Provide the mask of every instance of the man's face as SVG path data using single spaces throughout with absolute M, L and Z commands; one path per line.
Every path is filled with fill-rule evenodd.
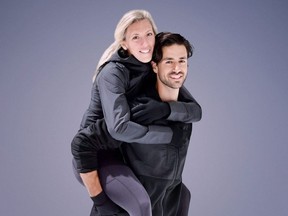
M 187 51 L 184 45 L 173 44 L 175 45 L 167 46 L 162 48 L 163 52 L 163 56 L 161 61 L 156 65 L 156 64 L 152 62 L 153 69 L 154 71 L 157 75 L 157 79 L 159 83 L 158 84 L 164 85 L 171 88 L 176 89 L 180 88 L 183 84 L 186 78 L 187 74 L 188 64 L 187 55 Z

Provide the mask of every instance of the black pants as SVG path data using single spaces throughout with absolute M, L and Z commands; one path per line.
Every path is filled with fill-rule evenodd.
M 189 206 L 190 198 L 190 193 L 186 186 L 182 182 L 181 180 L 168 180 L 150 177 L 144 176 L 139 176 L 139 180 L 143 183 L 146 190 L 151 200 L 152 206 L 152 215 L 159 216 L 180 216 L 188 215 Z

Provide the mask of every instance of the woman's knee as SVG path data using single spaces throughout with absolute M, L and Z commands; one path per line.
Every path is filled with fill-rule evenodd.
M 125 165 L 121 164 L 114 164 L 110 166 L 101 167 L 99 171 L 104 190 L 109 197 L 109 198 L 128 212 L 132 216 L 147 216 L 152 215 L 151 205 L 150 198 L 143 186 L 136 177 L 130 168 Z

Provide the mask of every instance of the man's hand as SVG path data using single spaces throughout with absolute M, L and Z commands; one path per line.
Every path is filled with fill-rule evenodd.
M 131 120 L 135 122 L 143 125 L 147 125 L 151 124 L 155 121 L 158 120 L 165 119 L 169 116 L 171 111 L 170 108 L 169 104 L 165 102 L 160 102 L 148 97 L 140 97 L 142 98 L 138 98 L 132 103 L 133 105 L 131 108 Z

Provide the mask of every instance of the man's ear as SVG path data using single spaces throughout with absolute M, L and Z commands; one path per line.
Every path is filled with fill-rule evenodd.
M 153 61 L 151 61 L 152 68 L 155 73 L 157 74 L 158 72 L 158 68 L 157 64 Z

